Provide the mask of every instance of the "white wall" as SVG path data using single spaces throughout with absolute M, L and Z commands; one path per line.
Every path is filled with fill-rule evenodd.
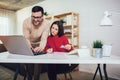
M 101 20 L 103 17 L 103 12 L 107 10 L 113 12 L 111 11 L 115 11 L 120 12 L 120 0 L 75 0 L 47 0 L 37 4 L 35 5 L 39 5 L 43 7 L 44 7 L 45 11 L 46 11 L 51 15 L 67 12 L 72 12 L 70 11 L 79 12 L 80 14 L 80 43 L 81 45 L 85 44 L 89 45 L 91 44 L 93 40 L 99 39 L 103 40 L 105 44 L 112 44 L 113 46 L 112 50 L 112 54 L 114 54 L 120 56 L 120 42 L 119 44 L 120 38 L 119 36 L 120 32 L 120 26 L 115 26 L 116 24 L 118 25 L 120 25 L 120 15 L 117 15 L 113 14 L 112 17 L 114 21 L 115 25 L 111 26 L 112 27 L 102 27 L 99 25 Z M 17 15 L 17 25 L 18 29 L 17 30 L 17 34 L 22 34 L 22 23 L 25 18 L 29 16 L 30 16 L 31 7 L 28 7 L 21 10 L 16 13 Z M 120 65 L 108 65 L 107 67 L 110 78 L 111 77 L 115 78 L 120 79 L 120 71 L 119 69 Z M 91 65 L 85 66 L 87 65 L 81 65 L 81 70 L 85 70 L 90 72 L 94 72 L 95 70 L 95 65 Z M 113 70 L 114 68 L 114 72 Z

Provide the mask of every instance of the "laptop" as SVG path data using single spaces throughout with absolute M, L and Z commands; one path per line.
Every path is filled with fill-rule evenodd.
M 37 53 L 33 52 L 29 46 L 27 41 L 25 37 L 21 35 L 6 35 L 8 36 L 4 35 L 6 36 L 0 36 L 0 39 L 8 51 L 9 52 L 13 54 L 27 55 L 31 56 L 35 55 L 44 54 L 47 52 L 43 52 Z

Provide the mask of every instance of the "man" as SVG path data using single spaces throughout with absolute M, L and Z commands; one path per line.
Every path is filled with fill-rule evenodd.
M 28 18 L 24 21 L 23 26 L 23 33 L 29 44 L 31 48 L 34 52 L 39 52 L 43 51 L 46 45 L 48 35 L 49 35 L 50 26 L 47 21 L 43 18 L 44 13 L 44 9 L 43 8 L 39 6 L 36 6 L 32 8 L 32 13 L 31 17 Z M 27 77 L 28 75 L 28 80 L 32 80 L 32 75 L 34 74 L 34 80 L 39 80 L 40 66 L 41 65 L 35 64 L 37 65 L 33 66 L 33 64 L 26 64 L 26 69 L 28 74 Z M 32 73 L 33 71 L 32 71 L 33 69 L 34 68 L 34 73 Z

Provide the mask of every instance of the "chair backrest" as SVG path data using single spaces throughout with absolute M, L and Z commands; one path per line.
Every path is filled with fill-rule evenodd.
M 57 74 L 69 73 L 70 72 L 74 70 L 78 65 L 79 64 L 71 64 L 70 67 L 68 63 L 68 67 L 64 68 L 64 70 L 62 71 L 57 72 Z
M 68 66 L 65 67 L 64 70 L 57 72 L 57 74 L 64 74 L 66 80 L 68 80 L 67 76 L 67 72 L 69 75 L 69 80 L 72 80 L 73 79 L 70 73 L 71 72 L 79 65 L 77 64 L 71 64 L 70 67 L 68 63 Z
M 7 51 L 7 50 L 3 44 L 0 44 L 0 53 L 3 52 Z

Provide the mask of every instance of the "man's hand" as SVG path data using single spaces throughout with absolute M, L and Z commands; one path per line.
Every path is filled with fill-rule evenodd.
M 40 47 L 37 47 L 32 50 L 35 52 L 42 52 L 44 49 Z

